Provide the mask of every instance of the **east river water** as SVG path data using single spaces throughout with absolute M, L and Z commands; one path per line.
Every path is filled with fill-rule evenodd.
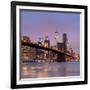
M 79 76 L 80 74 L 80 62 L 59 62 L 61 63 L 57 62 L 47 62 L 43 63 L 22 63 L 21 66 L 21 78 L 37 78 L 52 77 L 59 77 L 74 76 Z

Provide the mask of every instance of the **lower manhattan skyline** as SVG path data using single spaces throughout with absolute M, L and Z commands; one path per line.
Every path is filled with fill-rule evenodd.
M 71 46 L 74 51 L 74 52 L 79 53 L 80 51 L 79 52 L 80 48 L 80 14 L 75 13 L 71 13 L 55 12 L 50 12 L 34 11 L 36 12 L 32 11 L 29 11 L 21 10 L 21 36 L 27 36 L 32 40 L 30 41 L 37 42 L 39 38 L 43 38 L 44 40 L 45 36 L 48 36 L 50 41 L 50 45 L 52 46 L 55 45 L 56 41 L 55 43 L 55 33 L 57 30 L 58 34 L 59 32 L 60 42 L 62 42 L 62 34 L 65 33 L 67 34 L 68 41 L 70 46 Z

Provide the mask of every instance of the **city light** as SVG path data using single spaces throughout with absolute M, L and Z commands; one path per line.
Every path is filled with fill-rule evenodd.
M 22 43 L 21 46 L 21 55 L 22 61 L 37 62 L 53 62 L 51 61 L 60 62 L 65 62 L 70 61 L 68 62 L 73 61 L 79 61 L 80 59 L 80 55 L 75 53 L 71 47 L 68 47 L 67 42 L 68 42 L 67 35 L 66 33 L 63 33 L 63 41 L 61 42 L 57 41 L 59 40 L 59 36 L 58 32 L 55 32 L 55 34 L 56 46 L 52 46 L 50 45 L 50 41 L 48 36 L 45 36 L 45 39 L 39 38 L 39 41 L 37 42 L 32 42 L 30 38 L 27 36 L 23 36 L 21 42 Z

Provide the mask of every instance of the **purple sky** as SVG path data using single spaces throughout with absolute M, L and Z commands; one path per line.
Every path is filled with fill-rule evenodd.
M 54 12 L 48 12 L 36 11 L 32 11 L 28 10 L 30 11 L 21 10 L 21 36 L 29 36 L 32 41 L 37 42 L 39 37 L 43 38 L 43 40 L 46 35 L 49 36 L 50 42 L 51 45 L 55 45 L 54 32 L 57 31 L 59 32 L 60 38 L 61 39 L 62 39 L 62 35 L 63 33 L 67 33 L 67 36 L 69 44 L 73 49 L 76 53 L 78 53 L 80 48 L 80 14 L 72 13 Z

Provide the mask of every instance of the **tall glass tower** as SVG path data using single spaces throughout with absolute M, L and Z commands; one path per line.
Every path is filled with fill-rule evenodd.
M 59 38 L 59 34 L 56 30 L 55 34 L 55 38 L 54 36 L 56 43 L 56 45 L 59 41 L 60 43 Z

